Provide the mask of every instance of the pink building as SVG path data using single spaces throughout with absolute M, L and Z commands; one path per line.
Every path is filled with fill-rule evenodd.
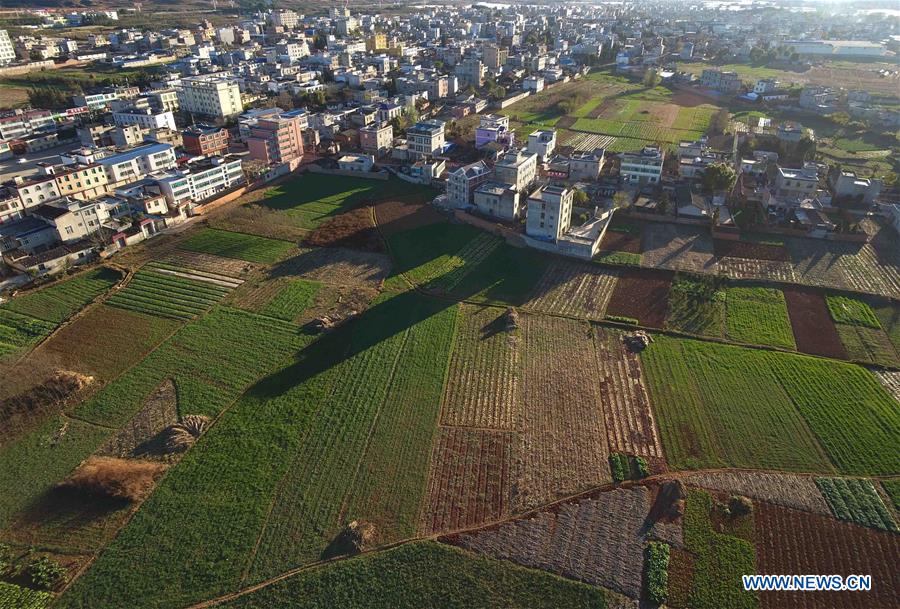
M 303 153 L 303 142 L 302 133 L 305 126 L 303 117 L 286 113 L 278 116 L 261 118 L 250 129 L 250 134 L 247 140 L 250 159 L 261 160 L 269 165 L 274 165 L 287 162 L 302 157 Z

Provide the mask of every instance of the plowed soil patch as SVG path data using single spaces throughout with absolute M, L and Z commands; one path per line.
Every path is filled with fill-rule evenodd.
M 343 247 L 370 252 L 384 252 L 384 245 L 380 236 L 374 225 L 372 208 L 367 206 L 357 208 L 337 216 L 320 225 L 305 241 L 306 245 L 321 247 Z
M 842 359 L 847 357 L 839 336 L 830 316 L 824 299 L 821 293 L 814 290 L 794 288 L 785 290 L 784 293 L 788 308 L 789 315 L 798 350 L 805 353 Z
M 900 572 L 896 567 L 900 549 L 900 535 L 875 530 L 838 521 L 832 518 L 775 506 L 759 502 L 755 516 L 757 566 L 760 574 L 837 574 L 845 576 L 852 574 L 870 574 L 872 578 L 872 590 L 867 592 L 764 592 L 760 594 L 762 609 L 892 609 L 896 607 L 900 592 Z
M 669 291 L 671 283 L 671 274 L 633 269 L 622 272 L 618 280 L 607 308 L 607 314 L 637 319 L 641 325 L 659 328 L 663 327 L 666 317 Z
M 375 216 L 380 231 L 387 237 L 396 233 L 439 222 L 444 219 L 442 215 L 432 207 L 422 202 L 420 197 L 406 199 L 383 201 L 375 204 Z
M 556 124 L 556 128 L 563 129 L 567 128 L 571 128 L 575 123 L 577 121 L 577 117 L 571 116 L 564 116 L 558 120 Z
M 717 257 L 727 257 L 775 261 L 785 262 L 790 261 L 790 255 L 786 248 L 782 246 L 775 245 L 716 239 L 714 242 L 714 252 Z
M 642 253 L 642 241 L 641 236 L 631 233 L 610 231 L 608 230 L 604 236 L 601 243 L 601 250 L 618 251 L 632 253 Z

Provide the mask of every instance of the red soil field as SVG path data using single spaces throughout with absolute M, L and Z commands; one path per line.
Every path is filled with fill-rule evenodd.
M 375 215 L 379 230 L 387 237 L 395 233 L 442 221 L 443 216 L 431 206 L 423 204 L 421 195 L 407 198 L 379 202 L 375 204 Z
M 755 517 L 757 565 L 759 574 L 870 574 L 872 578 L 872 590 L 868 592 L 764 592 L 760 594 L 762 609 L 895 609 L 900 595 L 900 571 L 896 568 L 900 557 L 900 535 L 889 533 L 838 521 L 832 518 L 758 502 Z
M 729 257 L 762 260 L 777 261 L 786 262 L 790 261 L 790 255 L 785 247 L 773 245 L 716 239 L 714 242 L 714 252 L 717 257 Z
M 666 319 L 668 295 L 671 283 L 671 274 L 643 269 L 628 269 L 621 272 L 607 308 L 607 314 L 617 316 L 628 317 L 637 319 L 641 325 L 658 328 L 662 328 Z
M 602 250 L 617 251 L 632 253 L 642 253 L 642 241 L 641 236 L 633 233 L 619 232 L 608 230 L 605 234 L 600 245 Z
M 384 245 L 380 235 L 374 225 L 372 207 L 365 206 L 350 210 L 326 221 L 305 239 L 305 244 L 318 247 L 343 247 L 370 252 L 384 252 Z
M 825 300 L 820 291 L 812 289 L 790 288 L 784 290 L 789 316 L 798 350 L 805 353 L 842 359 L 846 359 L 846 353 L 839 336 L 828 311 Z

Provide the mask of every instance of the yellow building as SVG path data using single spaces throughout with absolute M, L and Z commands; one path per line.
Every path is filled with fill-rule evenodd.
M 54 175 L 56 184 L 61 197 L 70 197 L 81 200 L 89 200 L 107 193 L 108 180 L 103 168 L 98 163 L 88 165 L 79 165 L 72 168 L 57 172 Z
M 375 33 L 375 34 L 366 38 L 366 52 L 372 52 L 382 50 L 387 48 L 387 36 L 383 33 Z

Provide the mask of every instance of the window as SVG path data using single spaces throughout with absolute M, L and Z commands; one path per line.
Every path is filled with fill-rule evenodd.
M 71 226 L 67 226 L 66 228 L 65 226 L 66 234 L 70 235 L 73 234 L 73 229 Z

